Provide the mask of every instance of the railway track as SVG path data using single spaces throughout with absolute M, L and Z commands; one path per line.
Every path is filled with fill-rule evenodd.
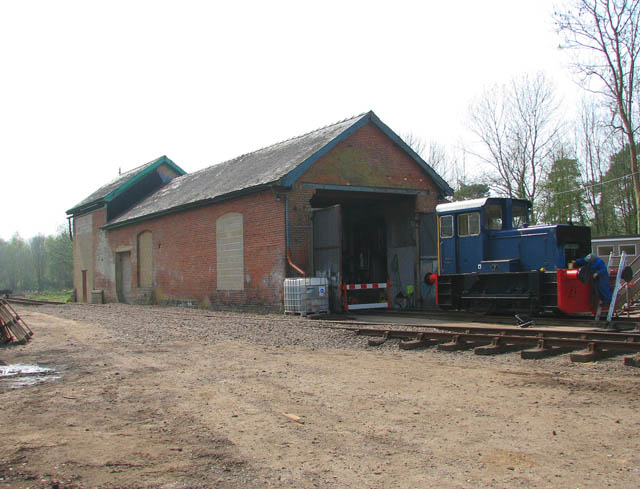
M 461 311 L 446 311 L 434 309 L 434 310 L 398 311 L 380 311 L 371 314 L 376 316 L 403 317 L 421 319 L 432 319 L 442 321 L 451 321 L 473 323 L 489 323 L 494 324 L 517 325 L 517 320 L 513 314 L 495 315 L 487 315 Z M 596 320 L 591 317 L 563 315 L 565 316 L 534 316 L 530 318 L 533 326 L 575 327 L 582 328 L 603 328 L 608 327 L 614 330 L 632 330 L 640 327 L 640 317 L 614 317 L 612 322 L 609 326 L 605 319 Z M 366 312 L 359 315 L 366 316 Z
M 636 330 L 631 332 L 620 332 L 531 328 L 475 326 L 385 324 L 342 322 L 333 321 L 329 328 L 351 331 L 358 335 L 370 336 L 369 346 L 378 346 L 391 339 L 400 339 L 399 347 L 405 350 L 428 347 L 435 347 L 441 351 L 473 350 L 477 355 L 493 355 L 519 351 L 522 359 L 536 359 L 568 353 L 572 362 L 592 362 L 604 358 L 625 354 L 632 355 L 624 358 L 624 365 L 640 367 L 640 332 Z
M 5 299 L 7 302 L 16 304 L 35 305 L 58 305 L 65 304 L 62 302 L 50 301 L 30 299 L 24 298 L 10 297 Z

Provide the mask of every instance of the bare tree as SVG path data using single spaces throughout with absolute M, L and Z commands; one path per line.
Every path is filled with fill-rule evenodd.
M 557 30 L 564 38 L 563 47 L 575 50 L 576 55 L 574 67 L 581 76 L 584 87 L 604 96 L 616 115 L 613 125 L 616 130 L 624 134 L 628 143 L 636 205 L 637 210 L 637 229 L 640 229 L 640 179 L 638 175 L 637 149 L 635 142 L 635 133 L 637 129 L 637 108 L 635 98 L 639 87 L 636 79 L 638 58 L 640 54 L 639 26 L 640 22 L 640 0 L 574 0 L 574 8 L 556 12 L 554 16 Z M 592 80 L 596 82 L 595 86 L 589 85 Z
M 444 179 L 449 183 L 454 176 L 456 164 L 442 144 L 432 140 L 428 142 L 424 139 L 416 135 L 413 132 L 403 133 L 401 137 L 426 163 Z
M 604 204 L 608 199 L 606 193 L 610 190 L 602 183 L 609 166 L 609 162 L 614 152 L 614 139 L 611 134 L 612 130 L 601 110 L 594 101 L 585 99 L 581 102 L 579 117 L 576 130 L 576 141 L 578 160 L 580 162 L 583 184 L 585 191 L 584 196 L 591 210 L 593 227 L 595 235 L 606 234 L 608 227 L 606 211 Z
M 410 131 L 406 133 L 401 134 L 401 137 L 405 143 L 409 146 L 420 156 L 424 158 L 427 145 L 426 140 L 421 137 Z
M 553 154 L 560 128 L 557 117 L 558 106 L 551 83 L 541 72 L 533 76 L 525 76 L 512 80 L 509 85 L 495 86 L 485 91 L 476 102 L 471 104 L 469 117 L 470 129 L 478 137 L 481 150 L 470 152 L 493 169 L 489 182 L 493 190 L 499 194 L 535 201 L 538 195 L 540 181 L 553 159 Z

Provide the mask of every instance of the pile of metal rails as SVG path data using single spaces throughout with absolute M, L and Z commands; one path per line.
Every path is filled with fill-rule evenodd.
M 4 299 L 0 299 L 0 344 L 6 344 L 10 343 L 17 344 L 26 344 L 33 335 L 33 333 L 27 325 L 20 317 L 10 304 Z

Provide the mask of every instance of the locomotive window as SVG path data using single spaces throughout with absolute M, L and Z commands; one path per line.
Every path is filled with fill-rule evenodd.
M 520 205 L 513 205 L 512 212 L 512 228 L 521 228 L 527 221 L 528 223 L 527 216 L 527 207 Z
M 499 205 L 492 204 L 485 207 L 485 227 L 490 230 L 498 230 L 502 229 L 502 207 L 503 206 Z
M 602 256 L 608 256 L 613 253 L 614 253 L 614 247 L 612 246 L 598 246 L 597 251 L 597 255 Z
M 469 236 L 480 235 L 480 216 L 478 212 L 473 212 L 475 213 L 461 214 L 458 217 L 458 234 L 460 237 Z
M 631 255 L 636 255 L 636 246 L 634 245 L 620 245 L 619 247 L 620 253 L 621 255 L 624 251 L 628 256 Z
M 449 238 L 453 236 L 453 216 L 449 215 L 440 217 L 440 237 L 445 238 Z

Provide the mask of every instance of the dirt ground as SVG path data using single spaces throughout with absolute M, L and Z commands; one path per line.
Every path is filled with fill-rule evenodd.
M 623 366 L 620 357 L 589 364 L 571 364 L 567 357 L 524 361 L 515 353 L 483 359 L 469 352 L 402 351 L 392 344 L 377 350 L 366 346 L 366 340 L 345 332 L 331 332 L 331 341 L 324 345 L 323 332 L 309 320 L 198 313 L 177 309 L 76 305 L 59 309 L 17 308 L 36 335 L 28 345 L 0 349 L 0 360 L 7 364 L 32 363 L 56 369 L 58 377 L 31 387 L 12 388 L 8 382 L 0 382 L 0 488 L 459 488 L 636 488 L 640 486 L 640 370 Z M 284 416 L 285 412 L 300 417 L 301 424 Z

